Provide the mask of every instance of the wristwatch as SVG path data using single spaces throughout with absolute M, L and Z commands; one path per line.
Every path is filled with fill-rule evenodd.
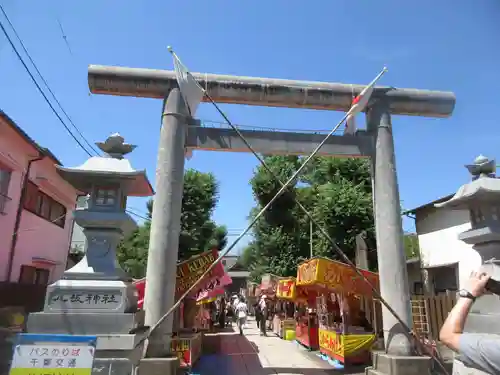
M 458 296 L 462 298 L 471 299 L 473 301 L 477 300 L 476 299 L 476 297 L 474 296 L 468 291 L 464 289 L 463 289 L 458 292 Z

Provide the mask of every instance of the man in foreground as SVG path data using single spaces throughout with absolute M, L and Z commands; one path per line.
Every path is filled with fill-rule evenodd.
M 465 322 L 468 314 L 475 299 L 481 296 L 485 293 L 485 287 L 490 277 L 486 273 L 480 272 L 473 272 L 469 280 L 467 288 L 460 291 L 457 303 L 449 314 L 440 331 L 440 341 L 459 355 L 459 359 L 466 365 L 483 371 L 490 374 L 500 374 L 500 335 L 479 334 L 469 333 L 463 333 Z

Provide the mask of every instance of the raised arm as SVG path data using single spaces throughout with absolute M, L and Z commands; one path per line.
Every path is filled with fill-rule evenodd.
M 481 273 L 473 272 L 469 280 L 467 288 L 460 291 L 459 294 L 459 299 L 445 321 L 440 331 L 440 340 L 448 347 L 456 352 L 459 352 L 459 341 L 462 334 L 466 319 L 474 300 L 484 294 L 486 284 L 490 277 L 485 273 Z

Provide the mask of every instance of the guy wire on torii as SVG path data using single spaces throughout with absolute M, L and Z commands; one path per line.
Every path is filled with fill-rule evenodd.
M 218 258 L 178 300 L 160 319 L 157 323 L 152 326 L 148 334 L 143 340 L 147 339 L 180 304 L 196 286 L 235 246 L 247 233 L 262 215 L 295 179 L 328 139 L 344 122 L 348 120 L 346 134 L 354 134 L 356 130 L 354 121 L 356 114 L 364 111 L 369 101 L 375 85 L 378 81 L 387 71 L 386 66 L 382 70 L 368 86 L 364 88 L 360 94 L 354 98 L 351 108 L 303 163 L 290 179 L 284 184 L 280 181 L 246 140 L 239 130 L 234 126 L 217 104 L 205 90 L 190 73 L 170 46 L 169 50 L 173 56 L 176 74 L 181 94 L 192 117 L 203 97 L 207 97 L 228 124 L 239 136 L 264 167 L 282 186 L 280 190 L 255 217 L 249 225 L 236 239 L 231 245 L 220 254 Z M 380 295 L 375 286 L 371 284 L 355 265 L 350 260 L 323 228 L 319 225 L 301 203 L 297 201 L 300 208 L 319 229 L 322 234 L 327 238 L 340 257 L 369 285 L 381 302 L 393 315 L 406 330 L 409 339 L 413 339 L 413 331 L 404 322 L 392 308 Z M 421 350 L 426 348 L 421 344 Z
M 89 85 L 91 93 L 164 99 L 168 96 L 169 100 L 165 101 L 158 153 L 157 190 L 155 201 L 158 205 L 156 216 L 153 209 L 152 237 L 149 253 L 152 261 L 148 262 L 148 287 L 146 291 L 146 302 L 149 294 L 150 304 L 146 303 L 146 324 L 153 326 L 174 303 L 173 292 L 166 283 L 175 282 L 174 268 L 177 255 L 166 250 L 177 247 L 180 212 L 179 202 L 182 198 L 182 180 L 186 149 L 197 149 L 248 152 L 264 154 L 280 154 L 287 153 L 305 155 L 312 153 L 314 145 L 322 141 L 319 147 L 314 148 L 314 154 L 323 146 L 319 154 L 342 157 L 351 156 L 370 157 L 372 162 L 372 179 L 377 239 L 377 248 L 383 249 L 383 257 L 379 254 L 380 287 L 385 301 L 391 304 L 382 310 L 386 350 L 393 355 L 410 355 L 412 345 L 407 328 L 412 324 L 402 240 L 401 210 L 395 166 L 394 145 L 391 127 L 391 114 L 430 117 L 450 117 L 455 104 L 455 94 L 446 92 L 388 87 L 376 87 L 366 111 L 367 131 L 356 132 L 354 136 L 336 136 L 325 142 L 322 134 L 284 133 L 279 130 L 275 133 L 238 130 L 233 127 L 223 112 L 219 112 L 233 130 L 191 126 L 193 122 L 180 94 L 178 74 L 172 71 L 91 65 L 89 69 Z M 267 78 L 233 76 L 204 73 L 190 73 L 184 68 L 184 77 L 193 77 L 204 84 L 208 95 L 200 95 L 205 102 L 342 111 L 352 114 L 353 93 L 359 93 L 366 87 L 334 83 L 301 81 Z M 172 321 L 170 317 L 153 339 L 158 349 L 161 335 L 166 335 Z M 246 140 L 251 138 L 254 148 Z M 320 226 L 321 233 L 328 235 Z

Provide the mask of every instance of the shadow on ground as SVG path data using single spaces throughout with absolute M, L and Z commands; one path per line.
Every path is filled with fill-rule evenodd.
M 349 368 L 342 370 L 314 368 L 282 367 L 263 367 L 258 355 L 259 349 L 255 343 L 249 341 L 245 335 L 241 336 L 235 333 L 230 333 L 226 331 L 222 334 L 206 334 L 203 339 L 203 355 L 192 370 L 192 374 L 201 375 L 265 375 L 288 374 L 318 375 L 335 374 L 364 374 L 364 367 Z M 314 361 L 325 363 L 313 353 L 301 353 L 310 357 Z M 246 336 L 251 336 L 256 334 L 249 334 Z

